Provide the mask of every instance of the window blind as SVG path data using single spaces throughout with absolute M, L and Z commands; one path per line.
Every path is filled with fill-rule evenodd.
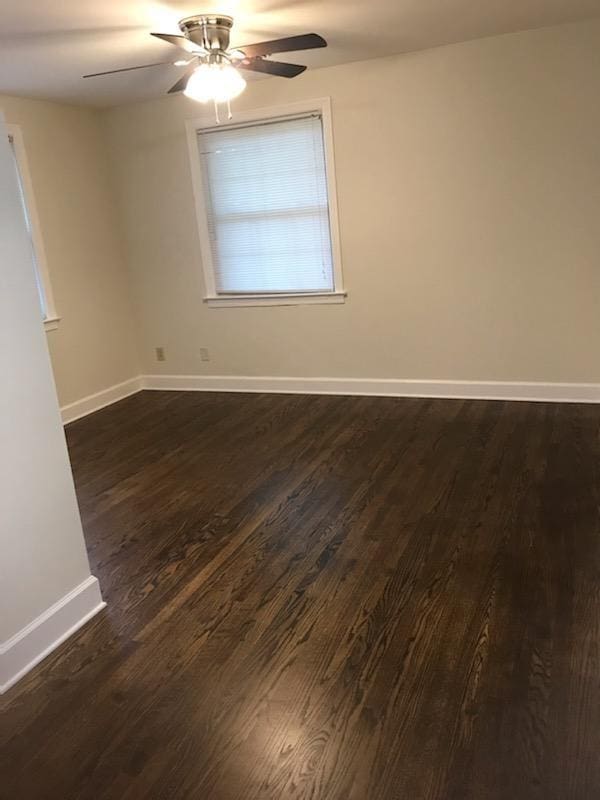
M 325 158 L 321 117 L 314 114 L 300 118 L 276 120 L 200 132 L 198 136 L 214 273 L 217 294 L 247 294 L 333 292 L 334 286 Z
M 16 175 L 21 204 L 23 212 L 30 245 L 36 283 L 43 318 L 47 320 L 47 307 L 45 294 L 40 274 L 37 257 L 35 250 L 31 220 L 24 189 L 23 182 L 15 149 L 13 137 L 9 135 L 9 143 L 11 147 Z

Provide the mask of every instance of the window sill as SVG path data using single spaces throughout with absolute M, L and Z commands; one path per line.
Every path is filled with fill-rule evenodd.
M 272 306 L 281 306 L 315 304 L 341 304 L 345 302 L 347 292 L 341 291 L 336 292 L 316 293 L 265 294 L 245 295 L 222 295 L 205 297 L 204 301 L 210 307 Z
M 44 328 L 46 332 L 55 330 L 59 327 L 60 317 L 53 317 L 44 319 Z

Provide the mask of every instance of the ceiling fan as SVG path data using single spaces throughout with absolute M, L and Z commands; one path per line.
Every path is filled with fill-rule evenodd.
M 228 102 L 242 92 L 246 84 L 238 69 L 288 78 L 296 77 L 306 70 L 306 66 L 276 61 L 267 60 L 267 56 L 278 53 L 325 47 L 328 43 L 316 33 L 293 36 L 230 49 L 230 32 L 233 25 L 233 18 L 225 15 L 194 15 L 180 20 L 179 27 L 183 35 L 155 33 L 150 34 L 177 47 L 187 53 L 187 58 L 172 62 L 161 62 L 107 71 L 83 76 L 87 78 L 169 64 L 186 68 L 182 76 L 171 88 L 168 93 L 183 92 L 193 99 L 203 102 L 211 101 L 215 103 Z

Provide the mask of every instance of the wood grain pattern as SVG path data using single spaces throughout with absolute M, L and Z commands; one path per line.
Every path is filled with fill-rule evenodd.
M 92 568 L 100 580 L 109 607 L 2 699 L 0 797 L 6 800 L 128 800 L 168 798 L 210 800 L 584 800 L 600 797 L 600 409 L 594 406 L 406 399 L 144 392 L 70 425 L 67 434 Z

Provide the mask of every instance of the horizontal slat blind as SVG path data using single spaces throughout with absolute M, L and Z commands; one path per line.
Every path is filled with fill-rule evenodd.
M 31 221 L 21 174 L 17 158 L 13 137 L 9 136 L 9 142 L 11 146 L 16 174 L 19 193 L 27 231 L 29 239 L 36 283 L 43 318 L 47 320 L 47 307 L 45 294 L 40 274 L 33 236 Z
M 279 120 L 201 132 L 198 136 L 200 154 L 203 164 L 204 187 L 217 294 L 232 294 L 329 292 L 334 290 L 325 159 L 321 117 L 312 115 L 301 118 Z

